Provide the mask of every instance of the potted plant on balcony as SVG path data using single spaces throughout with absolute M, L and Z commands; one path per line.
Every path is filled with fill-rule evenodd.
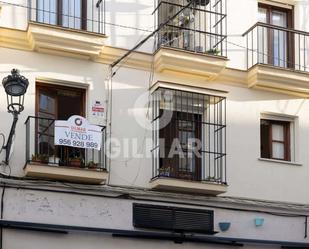
M 39 154 L 32 154 L 31 163 L 37 164 L 41 163 L 41 159 Z
M 213 48 L 206 51 L 207 54 L 215 55 L 219 55 L 220 54 L 220 50 L 216 48 Z
M 42 154 L 40 155 L 41 163 L 48 164 L 49 162 L 49 155 L 45 154 Z
M 75 156 L 69 159 L 69 165 L 73 167 L 77 167 L 79 168 L 83 166 L 83 159 L 79 156 Z
M 173 172 L 173 169 L 171 167 L 167 166 L 164 166 L 160 168 L 159 171 L 159 176 L 170 177 L 172 172 Z
M 179 171 L 178 173 L 178 177 L 185 180 L 192 180 L 192 172 L 188 171 Z
M 33 154 L 32 157 L 31 162 L 36 164 L 40 164 L 42 163 L 46 164 L 49 163 L 49 156 L 46 154 Z
M 98 165 L 98 163 L 96 163 L 92 160 L 87 163 L 87 168 L 92 169 L 97 169 Z

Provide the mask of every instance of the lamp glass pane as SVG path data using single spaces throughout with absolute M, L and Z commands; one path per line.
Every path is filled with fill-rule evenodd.
M 11 84 L 6 87 L 6 92 L 10 95 L 15 96 L 19 96 L 23 94 L 24 92 L 24 87 L 20 85 L 16 84 Z

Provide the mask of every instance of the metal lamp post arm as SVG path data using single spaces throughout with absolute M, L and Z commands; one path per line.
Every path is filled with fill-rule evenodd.
M 11 113 L 13 114 L 13 121 L 10 132 L 6 145 L 3 147 L 6 151 L 5 163 L 7 164 L 9 163 L 9 159 L 11 150 L 12 143 L 14 134 L 15 134 L 16 125 L 18 120 L 18 113 L 16 112 Z

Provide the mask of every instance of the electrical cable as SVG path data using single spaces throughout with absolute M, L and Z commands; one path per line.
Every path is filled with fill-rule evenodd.
M 155 27 L 153 26 L 145 28 L 138 28 L 121 24 L 117 24 L 108 22 L 105 22 L 103 23 L 111 26 L 115 26 L 123 28 L 131 29 L 140 31 L 149 32 L 149 33 L 153 31 L 149 29 L 151 29 Z M 4 1 L 0 1 L 0 3 L 5 4 L 16 7 L 24 8 L 37 11 L 46 12 L 50 14 L 57 14 L 57 12 L 49 11 L 43 10 L 45 9 L 33 8 L 29 7 L 21 4 L 11 3 Z M 78 19 L 84 21 L 98 22 L 100 21 L 95 21 L 91 19 L 80 17 L 79 16 Z M 76 16 L 69 15 L 62 13 L 62 16 L 71 18 L 78 18 Z
M 5 182 L 2 187 L 1 202 L 1 211 L 0 215 L 2 221 L 3 220 L 4 214 L 4 198 L 6 187 Z M 3 229 L 1 226 L 0 231 L 0 249 L 4 248 L 3 247 Z
M 249 51 L 255 52 L 258 54 L 269 56 L 268 54 L 262 53 L 257 51 L 253 49 L 249 49 L 248 48 L 232 42 L 228 41 L 226 41 L 227 43 L 244 49 L 248 49 Z M 150 30 L 146 30 L 128 26 L 121 25 L 109 23 L 105 23 L 108 24 L 125 28 L 128 28 L 143 31 L 147 32 L 151 32 Z M 4 1 L 0 1 L 0 3 L 2 3 L 16 6 L 20 7 L 29 8 L 29 7 L 16 4 L 10 3 Z M 308 216 L 300 215 L 296 215 L 292 216 L 289 214 L 286 215 L 280 214 L 280 216 L 297 217 L 306 217 Z M 261 211 L 264 213 L 266 213 L 274 215 L 279 215 L 271 212 L 267 212 Z M 116 71 L 116 72 L 119 70 L 121 66 L 119 66 Z M 0 135 L 4 137 L 5 138 L 3 134 L 1 132 Z M 3 145 L 0 151 L 1 153 L 3 149 Z M 274 59 L 278 59 L 280 58 L 272 57 Z M 293 65 L 300 66 L 302 65 L 295 64 Z M 286 59 L 281 61 L 285 61 L 286 63 Z M 3 193 L 2 197 L 4 195 L 4 191 L 3 192 Z M 258 212 L 257 210 L 254 212 Z M 71 185 L 68 186 L 72 187 Z M 6 142 L 2 143 L 5 144 L 5 143 Z M 10 172 L 9 176 L 11 174 Z M 240 210 L 238 209 L 237 209 L 238 211 Z M 89 20 L 88 18 L 87 20 Z M 168 42 L 170 42 L 169 40 Z M 35 186 L 37 186 L 36 184 Z M 247 209 L 246 211 L 248 211 Z M 2 211 L 2 208 L 1 209 Z
M 2 133 L 0 133 L 0 136 L 2 136 L 3 140 L 2 146 L 0 148 L 0 154 L 1 154 L 5 146 L 5 135 Z
M 296 67 L 305 69 L 308 67 L 292 62 L 293 61 L 284 60 L 275 56 L 271 56 L 268 54 L 257 51 L 254 49 L 250 49 L 246 47 L 240 45 L 229 41 L 227 39 L 227 44 L 230 44 L 238 47 L 255 53 L 260 55 L 267 56 L 270 58 L 277 60 L 282 62 L 293 63 Z M 112 23 L 107 22 L 103 22 L 108 25 L 114 26 L 131 29 L 140 31 L 149 32 L 149 33 L 154 31 L 150 30 L 148 29 L 154 28 L 154 26 L 150 27 L 147 29 L 143 29 L 125 25 Z M 6 2 L 7 1 L 2 1 L 0 0 L 0 4 L 1 3 L 17 7 L 20 7 L 30 9 L 39 10 L 41 9 L 34 8 L 30 8 L 30 7 L 19 4 Z M 93 20 L 85 18 L 80 18 L 80 19 L 89 21 L 93 21 Z M 64 15 L 63 13 L 63 16 L 71 17 L 74 18 L 74 16 L 68 15 Z M 231 36 L 226 35 L 226 39 Z M 48 12 L 51 13 L 57 13 L 55 12 Z M 209 35 L 212 36 L 216 36 L 214 35 Z M 45 10 L 40 10 L 43 11 Z
M 87 195 L 88 196 L 108 198 L 121 198 L 119 199 L 127 198 L 138 201 L 155 202 L 159 203 L 172 204 L 186 205 L 191 205 L 208 208 L 214 208 L 226 210 L 236 211 L 251 212 L 262 213 L 271 215 L 275 216 L 291 218 L 304 217 L 308 217 L 309 215 L 303 214 L 298 214 L 279 212 L 275 212 L 267 211 L 251 208 L 249 209 L 243 208 L 225 207 L 221 205 L 210 204 L 192 203 L 177 200 L 173 201 L 169 198 L 167 196 L 168 200 L 160 200 L 152 198 L 148 198 L 138 197 L 131 194 L 121 194 L 113 196 L 111 195 L 105 195 L 102 193 L 102 189 L 97 189 L 98 193 L 91 193 L 79 192 L 71 190 L 67 191 L 68 190 L 46 189 L 38 188 L 38 184 L 26 184 L 27 181 L 21 185 L 17 185 L 1 182 L 0 183 L 1 185 L 5 184 L 6 188 L 25 189 L 41 191 L 53 192 L 57 192 L 67 194 Z M 83 191 L 91 190 L 87 188 L 77 187 L 70 184 L 64 184 L 73 189 Z M 265 208 L 269 208 L 269 206 L 260 206 Z M 52 187 L 56 186 L 54 184 L 48 186 Z M 55 181 L 49 181 L 52 183 L 55 183 Z

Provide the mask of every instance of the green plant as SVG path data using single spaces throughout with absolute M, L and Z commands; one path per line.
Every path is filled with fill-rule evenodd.
M 41 162 L 40 155 L 38 154 L 32 154 L 32 156 L 31 161 L 34 162 Z
M 41 154 L 40 157 L 42 163 L 48 163 L 49 161 L 49 155 L 45 154 Z
M 213 48 L 208 50 L 207 49 L 206 53 L 214 55 L 216 55 L 220 54 L 220 50 L 216 49 L 218 48 Z
M 206 179 L 206 181 L 216 181 L 216 178 L 213 176 L 208 176 Z
M 98 164 L 99 163 L 96 163 L 92 160 L 87 163 L 87 167 L 91 169 L 92 168 L 97 168 Z
M 49 161 L 49 156 L 46 154 L 32 154 L 32 158 L 31 161 L 33 162 L 48 163 Z

